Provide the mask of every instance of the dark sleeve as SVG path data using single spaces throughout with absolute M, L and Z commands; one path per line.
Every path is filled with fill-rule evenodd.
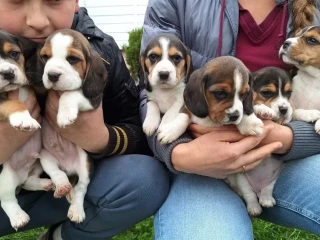
M 95 159 L 99 159 L 114 155 L 137 153 L 144 154 L 151 154 L 150 150 L 147 143 L 146 138 L 142 130 L 142 125 L 139 116 L 139 96 L 137 88 L 134 81 L 131 77 L 120 50 L 112 37 L 106 35 L 102 43 L 93 46 L 100 54 L 105 64 L 108 71 L 108 82 L 105 88 L 103 98 L 103 110 L 105 123 L 109 131 L 109 143 L 103 153 L 99 154 L 90 154 Z

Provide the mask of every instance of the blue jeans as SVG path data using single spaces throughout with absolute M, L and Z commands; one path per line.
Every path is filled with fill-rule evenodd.
M 240 240 L 253 239 L 252 224 L 243 201 L 226 185 L 224 181 L 196 175 L 186 174 L 172 176 L 172 185 L 168 198 L 155 216 L 155 240 L 213 240 L 217 239 L 230 240 L 238 239 Z M 320 154 L 303 159 L 287 162 L 275 186 L 274 195 L 277 203 L 275 207 L 267 209 L 263 209 L 263 213 L 260 217 L 265 220 L 281 225 L 301 229 L 320 235 Z
M 65 199 L 57 199 L 53 198 L 53 192 L 28 192 L 18 195 L 18 199 L 21 206 L 30 216 L 31 220 L 23 230 L 45 226 L 60 222 L 65 221 L 62 226 L 62 238 L 68 240 L 80 240 L 78 239 L 92 240 L 107 239 L 112 237 L 154 214 L 165 200 L 169 191 L 169 180 L 167 172 L 160 162 L 151 157 L 140 155 L 124 155 L 109 158 L 105 160 L 94 162 L 94 172 L 88 190 L 85 201 L 86 220 L 78 225 L 66 219 L 69 205 Z M 7 217 L 0 207 L 0 236 L 6 235 L 14 232 Z

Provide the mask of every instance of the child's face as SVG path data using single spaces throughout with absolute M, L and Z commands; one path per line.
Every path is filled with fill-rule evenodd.
M 37 42 L 43 41 L 44 39 L 54 31 L 58 29 L 69 28 L 71 27 L 74 15 L 79 9 L 78 0 L 0 0 L 0 28 L 9 32 L 9 33 L 25 37 Z

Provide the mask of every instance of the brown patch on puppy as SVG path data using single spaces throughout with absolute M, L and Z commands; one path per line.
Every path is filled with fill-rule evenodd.
M 9 100 L 2 102 L 0 105 L 0 121 L 4 121 L 8 120 L 8 118 L 11 114 L 24 111 L 27 110 L 27 109 L 23 102 L 22 102 L 18 100 Z

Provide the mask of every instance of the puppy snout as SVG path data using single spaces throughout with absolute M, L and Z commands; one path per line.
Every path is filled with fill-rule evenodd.
M 169 76 L 170 72 L 169 74 L 169 71 L 159 71 L 159 78 L 162 80 L 168 80 Z
M 283 106 L 279 106 L 279 110 L 280 114 L 284 116 L 284 114 L 285 116 L 288 110 L 288 108 Z
M 285 50 L 288 49 L 288 48 L 291 44 L 291 42 L 289 41 L 285 41 L 283 44 L 282 48 Z
M 228 113 L 228 117 L 230 121 L 235 122 L 233 121 L 239 120 L 237 119 L 241 116 L 240 115 L 239 111 L 235 111 L 231 113 Z
M 10 69 L 0 71 L 0 74 L 5 80 L 10 81 L 14 79 L 15 77 L 15 75 L 13 69 L 10 68 Z
M 57 82 L 58 81 L 61 74 L 61 73 L 52 72 L 48 72 L 48 77 L 49 81 L 53 82 Z

